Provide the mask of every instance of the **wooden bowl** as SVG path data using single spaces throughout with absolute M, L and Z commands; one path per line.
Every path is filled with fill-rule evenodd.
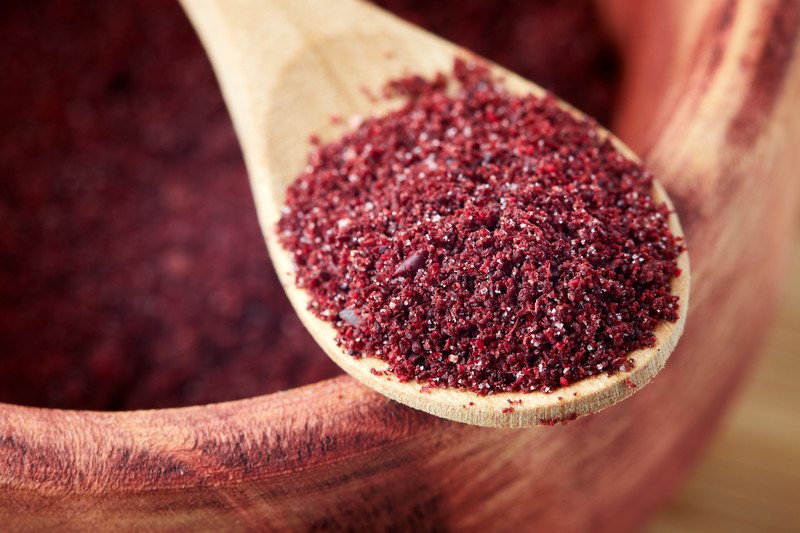
M 626 69 L 621 106 L 613 129 L 647 160 L 674 200 L 685 227 L 692 256 L 694 293 L 684 336 L 666 368 L 648 388 L 606 411 L 561 426 L 518 430 L 486 429 L 448 422 L 399 405 L 344 377 L 248 400 L 188 408 L 114 413 L 49 410 L 0 404 L 0 517 L 3 529 L 303 530 L 358 529 L 628 530 L 637 526 L 671 493 L 697 457 L 750 368 L 768 320 L 784 258 L 797 193 L 800 135 L 800 3 L 782 0 L 711 0 L 707 2 L 606 0 L 601 5 L 622 47 Z

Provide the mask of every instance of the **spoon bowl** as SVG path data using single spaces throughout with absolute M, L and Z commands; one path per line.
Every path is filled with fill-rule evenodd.
M 680 337 L 685 320 L 689 293 L 689 267 L 687 253 L 681 253 L 677 264 L 684 274 L 673 280 L 672 293 L 680 298 L 681 312 L 677 322 L 662 322 L 655 332 L 656 345 L 630 353 L 636 363 L 631 371 L 591 377 L 549 393 L 501 393 L 482 396 L 466 390 L 430 388 L 414 381 L 402 382 L 385 370 L 388 363 L 374 357 L 353 358 L 337 347 L 335 328 L 308 311 L 310 295 L 295 286 L 291 255 L 278 243 L 275 226 L 280 215 L 286 189 L 305 165 L 311 134 L 328 141 L 343 130 L 331 121 L 332 114 L 345 117 L 383 114 L 393 104 L 373 97 L 388 80 L 412 72 L 427 76 L 451 68 L 454 57 L 472 54 L 365 3 L 347 0 L 334 3 L 315 0 L 183 0 L 184 6 L 199 34 L 216 72 L 244 154 L 262 230 L 278 275 L 300 318 L 324 351 L 346 372 L 373 389 L 404 404 L 444 418 L 477 425 L 499 427 L 525 427 L 558 422 L 595 412 L 622 400 L 646 384 L 661 370 Z M 544 96 L 545 90 L 502 68 L 486 62 L 510 91 Z M 684 236 L 673 206 L 664 190 L 657 182 L 653 188 L 653 198 L 666 203 L 672 212 L 668 225 L 675 236 Z M 627 158 L 638 160 L 634 153 L 607 131 L 597 127 L 601 136 L 607 136 Z M 562 101 L 560 106 L 581 119 L 584 115 Z

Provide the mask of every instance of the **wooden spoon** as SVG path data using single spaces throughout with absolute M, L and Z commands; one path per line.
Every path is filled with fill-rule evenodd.
M 305 164 L 311 133 L 328 140 L 338 131 L 330 121 L 331 114 L 350 116 L 382 113 L 388 104 L 366 97 L 367 92 L 377 93 L 387 80 L 408 72 L 431 74 L 451 68 L 454 56 L 472 55 L 456 46 L 385 13 L 368 4 L 352 0 L 183 0 L 183 5 L 196 28 L 214 66 L 245 157 L 261 225 L 274 264 L 284 288 L 301 319 L 325 352 L 350 375 L 377 391 L 404 404 L 452 420 L 485 426 L 522 427 L 551 423 L 599 411 L 623 399 L 649 382 L 665 364 L 683 329 L 689 293 L 689 269 L 687 253 L 682 254 L 678 263 L 684 274 L 673 280 L 672 293 L 680 297 L 682 312 L 678 322 L 661 324 L 656 331 L 656 346 L 631 353 L 636 363 L 632 371 L 588 378 L 550 393 L 503 393 L 485 396 L 458 389 L 423 389 L 421 384 L 373 374 L 372 369 L 385 370 L 386 363 L 374 357 L 353 358 L 336 345 L 334 328 L 308 311 L 309 295 L 294 285 L 290 254 L 278 244 L 275 228 L 287 187 Z M 544 95 L 544 89 L 494 65 L 493 72 L 503 76 L 509 90 Z M 653 197 L 673 207 L 662 187 L 656 183 Z M 677 216 L 671 215 L 669 223 L 674 235 L 683 235 Z M 631 160 L 637 157 L 616 138 L 610 139 Z M 562 104 L 572 115 L 582 116 L 577 110 Z

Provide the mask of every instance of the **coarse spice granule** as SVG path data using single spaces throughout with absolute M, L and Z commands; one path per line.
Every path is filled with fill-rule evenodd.
M 652 200 L 652 175 L 598 134 L 594 122 L 579 120 L 560 108 L 553 98 L 511 94 L 478 63 L 456 60 L 452 74 L 425 79 L 414 75 L 388 83 L 387 93 L 405 99 L 401 107 L 385 116 L 365 119 L 356 130 L 311 152 L 307 166 L 290 187 L 278 229 L 281 241 L 296 261 L 296 283 L 311 294 L 310 310 L 335 326 L 341 346 L 355 357 L 365 353 L 384 360 L 401 381 L 416 380 L 432 386 L 465 388 L 483 394 L 504 391 L 548 391 L 596 374 L 631 369 L 631 351 L 654 345 L 657 324 L 678 319 L 678 299 L 669 292 L 683 244 L 668 229 L 668 207 Z

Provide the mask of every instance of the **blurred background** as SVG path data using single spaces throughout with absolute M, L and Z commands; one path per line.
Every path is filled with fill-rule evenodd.
M 777 311 L 752 376 L 695 470 L 667 508 L 657 516 L 647 530 L 651 532 L 720 531 L 798 531 L 800 527 L 800 507 L 797 502 L 800 491 L 800 391 L 795 378 L 800 371 L 800 220 L 796 220 L 789 268 Z
M 46 407 L 114 410 L 179 406 L 244 398 L 314 382 L 340 373 L 309 337 L 290 308 L 268 261 L 236 140 L 209 63 L 180 7 L 172 0 L 6 0 L 0 3 L 0 260 L 0 401 Z M 785 530 L 800 527 L 796 498 L 800 491 L 800 392 L 791 379 L 800 369 L 800 241 L 796 237 L 788 281 L 760 363 L 706 456 L 670 505 L 647 528 L 652 531 Z M 377 4 L 496 61 L 541 84 L 605 123 L 614 113 L 621 70 L 616 51 L 589 0 L 462 1 L 378 0 Z

